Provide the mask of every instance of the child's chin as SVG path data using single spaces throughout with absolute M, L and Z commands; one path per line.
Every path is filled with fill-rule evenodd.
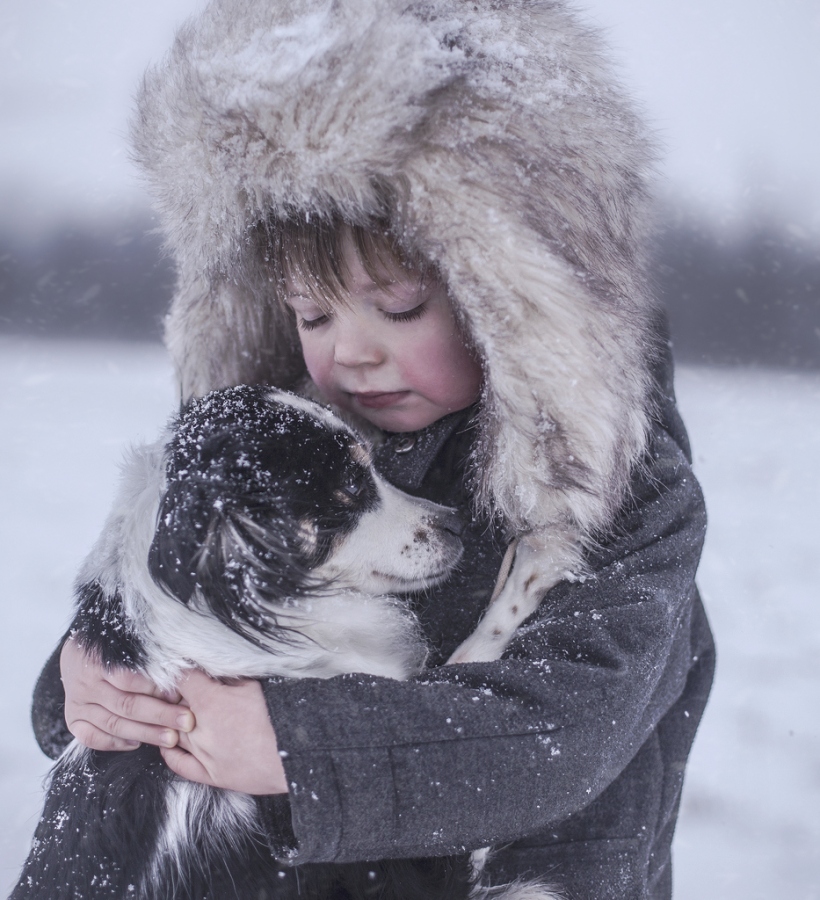
M 385 431 L 392 432 L 414 432 L 426 427 L 445 415 L 443 411 L 432 409 L 386 409 L 376 410 L 359 407 L 356 412 L 370 423 Z

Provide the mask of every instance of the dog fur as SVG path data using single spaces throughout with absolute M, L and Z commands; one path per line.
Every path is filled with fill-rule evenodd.
M 185 668 L 196 666 L 215 678 L 326 677 L 353 672 L 402 679 L 421 672 L 427 652 L 414 615 L 391 593 L 427 588 L 447 576 L 461 557 L 460 524 L 450 509 L 405 495 L 382 480 L 370 466 L 368 447 L 335 416 L 308 400 L 267 388 L 238 387 L 213 393 L 187 406 L 161 441 L 133 452 L 114 512 L 80 576 L 73 633 L 77 642 L 108 664 L 140 670 L 162 688 L 171 688 Z M 254 798 L 185 781 L 166 769 L 156 748 L 146 746 L 129 753 L 100 753 L 73 743 L 55 766 L 33 848 L 11 900 L 127 900 L 217 900 L 306 896 L 320 900 L 342 890 L 349 898 L 455 899 L 500 892 L 477 888 L 468 857 L 301 867 L 299 882 L 285 861 L 275 859 L 264 840 Z M 504 900 L 550 900 L 537 884 L 507 887 Z

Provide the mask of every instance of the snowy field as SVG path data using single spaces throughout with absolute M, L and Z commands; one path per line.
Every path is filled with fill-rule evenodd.
M 719 645 L 719 679 L 691 761 L 676 848 L 676 900 L 820 900 L 820 530 L 816 521 L 820 504 L 820 376 L 737 370 L 682 369 L 678 377 L 679 398 L 695 447 L 696 468 L 706 490 L 711 524 L 700 580 Z M 27 705 L 40 667 L 68 622 L 72 577 L 102 524 L 123 449 L 132 441 L 153 437 L 175 404 L 170 369 L 161 348 L 151 345 L 68 343 L 0 338 L 0 403 L 3 439 L 0 443 L 2 616 L 0 660 L 2 735 L 0 742 L 0 888 L 9 888 L 25 855 L 41 801 L 41 780 L 48 767 L 30 733 Z

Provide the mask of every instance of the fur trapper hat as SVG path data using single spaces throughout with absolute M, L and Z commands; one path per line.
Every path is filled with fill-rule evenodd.
M 292 386 L 305 374 L 294 325 L 285 311 L 264 299 L 265 267 L 250 236 L 260 223 L 296 214 L 342 217 L 355 224 L 388 213 L 398 241 L 436 264 L 485 367 L 485 383 L 474 462 L 478 503 L 503 516 L 514 532 L 571 531 L 583 542 L 610 523 L 646 444 L 654 308 L 643 280 L 646 180 L 653 154 L 644 130 L 612 74 L 600 38 L 557 0 L 216 0 L 181 30 L 167 59 L 145 76 L 133 129 L 134 150 L 155 194 L 179 281 L 165 332 L 185 397 L 243 381 Z

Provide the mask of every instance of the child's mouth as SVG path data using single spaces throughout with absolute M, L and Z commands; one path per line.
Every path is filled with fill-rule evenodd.
M 388 407 L 402 400 L 409 395 L 410 391 L 397 391 L 395 392 L 372 392 L 354 393 L 351 395 L 361 406 L 371 409 L 380 409 Z

